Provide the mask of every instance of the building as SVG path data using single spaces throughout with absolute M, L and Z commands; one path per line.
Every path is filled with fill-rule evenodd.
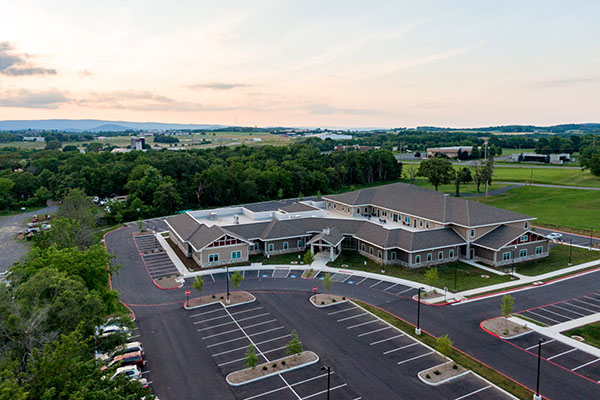
M 472 147 L 466 146 L 454 146 L 452 147 L 445 147 L 431 148 L 427 148 L 426 153 L 427 151 L 427 158 L 433 157 L 437 154 L 441 154 L 445 155 L 449 158 L 459 158 L 459 152 L 463 153 L 467 153 L 467 158 L 471 156 Z
M 144 150 L 145 144 L 145 138 L 143 137 L 132 137 L 131 140 L 131 150 Z
M 273 201 L 211 210 L 191 211 L 166 219 L 171 239 L 187 257 L 193 258 L 202 268 L 248 261 L 250 254 L 262 254 L 267 257 L 278 254 L 303 251 L 309 248 L 316 253 L 324 251 L 330 260 L 334 260 L 342 251 L 354 251 L 382 265 L 400 265 L 411 268 L 443 264 L 461 259 L 476 260 L 496 267 L 548 256 L 548 239 L 530 229 L 532 217 L 444 194 L 409 184 L 396 183 L 341 194 L 325 196 L 321 199 Z

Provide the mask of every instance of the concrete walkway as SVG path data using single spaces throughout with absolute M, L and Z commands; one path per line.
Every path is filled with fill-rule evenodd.
M 470 260 L 463 259 L 462 262 L 483 270 L 497 275 L 511 275 L 504 272 L 500 271 L 494 269 Z M 515 274 L 513 275 L 521 277 L 520 276 L 522 275 Z
M 186 266 L 183 263 L 168 243 L 167 243 L 165 238 L 160 233 L 156 233 L 155 235 L 158 241 L 165 251 L 181 275 L 185 276 L 190 273 Z

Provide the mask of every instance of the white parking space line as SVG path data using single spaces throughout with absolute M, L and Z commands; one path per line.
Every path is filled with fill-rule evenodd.
M 594 363 L 600 360 L 600 358 L 598 358 L 583 364 L 577 367 L 571 369 L 571 371 L 575 371 L 579 369 Z
M 252 319 L 257 318 L 268 315 L 270 315 L 270 313 L 268 312 L 260 314 L 254 316 L 242 318 L 243 319 L 238 319 L 237 322 L 240 322 Z
M 393 349 L 383 352 L 384 355 L 386 355 L 390 353 L 398 351 L 406 348 L 414 346 L 420 344 L 417 342 L 415 342 L 404 346 Z
M 209 345 L 207 345 L 207 349 L 208 348 L 225 344 L 239 340 L 244 339 L 246 339 L 246 337 L 244 336 L 224 341 Z
M 208 339 L 214 337 L 215 337 L 226 334 L 235 332 L 239 330 L 240 329 L 234 329 L 224 332 L 215 334 L 203 337 L 202 336 L 203 341 L 204 339 Z
M 379 321 L 375 319 L 370 321 L 369 321 L 354 325 L 348 327 L 345 329 L 351 329 L 365 325 L 376 322 L 378 322 Z
M 303 400 L 311 398 L 328 392 L 327 391 L 329 390 L 326 389 L 324 390 L 323 390 L 305 397 L 301 398 L 301 400 Z M 330 388 L 329 391 L 331 391 L 347 386 L 347 384 L 345 383 L 337 386 L 333 387 Z
M 135 339 L 140 337 L 140 335 L 134 335 L 129 337 L 131 338 L 129 339 Z
M 564 301 L 563 303 L 568 304 L 570 306 L 581 309 L 587 311 L 591 313 L 596 313 L 596 311 L 576 305 L 576 304 L 569 303 L 568 301 Z
M 425 353 L 418 356 L 413 357 L 406 360 L 401 361 L 397 363 L 398 365 L 403 364 L 407 362 L 413 361 L 413 360 L 421 358 L 434 353 L 432 352 L 434 351 L 430 351 L 430 352 Z
M 244 346 L 225 351 L 218 353 L 212 355 L 212 357 L 216 357 L 225 354 L 240 350 L 247 349 L 247 346 Z M 276 338 L 265 340 L 261 342 L 257 342 L 256 344 L 258 345 L 266 343 L 284 338 L 292 336 L 290 335 L 292 334 L 288 334 Z
M 245 398 L 244 400 L 250 400 L 258 398 L 274 393 L 282 390 L 287 389 L 287 386 L 282 386 L 282 387 L 265 392 L 261 393 L 260 394 Z
M 412 288 L 409 288 L 405 290 L 401 291 L 395 294 L 399 295 L 405 293 L 414 289 L 415 288 L 410 287 Z
M 270 319 L 272 320 L 265 321 L 258 323 L 250 325 L 244 327 L 242 327 L 246 329 L 251 328 L 258 326 L 267 324 L 273 322 L 278 321 L 275 319 Z
M 231 313 L 231 315 L 235 315 L 244 313 L 260 309 L 261 309 L 265 308 L 261 306 L 253 308 L 247 310 L 239 311 Z
M 376 329 L 372 331 L 370 331 L 357 335 L 357 337 L 360 337 L 368 335 L 374 333 L 389 329 L 391 328 L 390 326 L 386 326 L 386 327 Z
M 554 339 L 549 339 L 551 340 L 547 340 L 543 342 L 542 341 L 542 345 L 548 344 L 554 342 Z M 526 350 L 530 350 L 538 346 L 538 344 L 536 344 L 526 348 Z
M 397 286 L 398 284 L 396 283 L 394 284 L 393 284 L 390 286 L 384 289 L 383 291 L 386 291 L 392 288 L 393 287 Z
M 225 362 L 218 364 L 219 367 L 222 366 L 231 364 L 236 362 L 243 361 L 245 360 L 245 356 L 241 358 Z M 264 354 L 269 353 L 280 350 L 284 349 L 288 346 L 285 346 L 277 348 L 270 350 L 261 352 Z
M 286 387 L 288 386 L 284 386 L 279 388 L 250 397 L 243 399 L 245 400 L 249 400 L 265 396 L 272 393 L 288 388 Z M 289 386 L 295 386 L 312 381 L 317 379 L 322 378 L 327 376 L 327 373 L 319 375 L 309 378 L 292 384 Z M 331 374 L 332 375 L 336 372 L 332 371 Z M 356 400 L 361 399 L 359 398 L 357 399 L 353 399 Z
M 381 279 L 380 281 L 379 281 L 374 284 L 369 287 L 372 288 L 377 285 L 383 282 Z
M 354 309 L 356 309 L 356 307 L 353 306 L 340 310 L 328 313 L 328 315 L 332 315 L 343 312 L 348 311 Z
M 214 283 L 215 281 L 215 279 L 213 275 L 211 273 L 210 275 L 212 279 Z
M 398 338 L 403 336 L 405 335 L 397 335 L 388 338 L 376 341 L 369 344 L 371 346 L 381 343 Z
M 461 400 L 471 396 L 475 394 L 483 391 L 491 387 L 491 385 L 489 385 L 482 388 L 476 390 L 460 397 L 459 397 L 454 400 Z
M 592 297 L 586 296 L 582 296 L 585 298 L 596 302 L 600 302 L 600 299 L 599 299 Z
M 556 305 L 552 305 L 552 307 L 558 308 L 565 311 L 576 314 L 582 316 L 586 316 L 586 314 L 583 314 L 576 311 L 570 310 L 566 308 Z
M 365 312 L 360 314 L 359 314 L 348 317 L 342 318 L 337 320 L 337 322 L 340 322 L 352 319 L 357 318 L 361 316 L 367 315 L 369 313 Z
M 142 376 L 143 375 L 146 374 L 150 372 L 149 370 L 144 370 L 146 371 L 141 371 Z
M 532 311 L 528 311 L 526 312 L 537 316 L 544 319 L 555 322 L 557 324 L 559 324 L 561 322 L 549 317 L 542 315 Z
M 568 350 L 564 352 L 558 354 L 547 358 L 547 360 L 551 360 L 553 359 L 577 350 L 578 349 L 575 348 Z
M 579 302 L 583 304 L 585 304 L 591 307 L 594 307 L 600 309 L 600 306 L 595 304 L 590 303 L 582 300 L 577 299 L 573 299 L 573 301 L 575 301 Z M 592 310 L 589 311 L 597 312 L 592 309 Z
M 233 324 L 235 322 L 231 321 L 229 322 L 228 322 L 216 325 L 203 328 L 196 330 L 199 332 L 216 328 L 224 326 Z
M 194 321 L 193 324 L 196 324 L 203 323 L 211 321 L 228 317 L 228 315 L 223 315 L 221 316 L 215 317 L 204 320 Z
M 358 285 L 367 279 L 369 278 L 366 277 L 362 279 L 362 280 L 355 284 L 356 285 Z
M 249 336 L 255 336 L 260 335 L 262 334 L 271 332 L 277 330 L 282 329 L 285 327 L 283 326 L 279 327 L 274 328 L 264 331 L 248 335 Z
M 574 318 L 567 316 L 564 315 L 550 310 L 546 308 L 543 308 L 539 310 L 541 310 L 545 312 L 551 313 L 556 315 L 568 319 L 566 320 L 570 320 L 574 319 Z

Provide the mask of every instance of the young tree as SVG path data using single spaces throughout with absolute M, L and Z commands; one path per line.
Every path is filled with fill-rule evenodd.
M 326 273 L 323 280 L 323 285 L 327 291 L 330 291 L 332 287 L 332 278 L 330 274 L 331 273 Z
M 250 344 L 245 354 L 245 365 L 253 370 L 256 366 L 258 361 L 258 358 L 256 354 L 256 350 L 254 345 Z
M 449 354 L 452 347 L 452 341 L 448 336 L 447 334 L 437 338 L 436 343 L 436 349 L 445 356 L 448 357 Z M 444 368 L 447 369 L 447 362 Z
M 472 173 L 472 176 L 476 186 L 478 194 L 480 191 L 480 186 L 485 183 L 486 177 L 485 172 L 483 166 L 478 163 L 472 168 L 473 175 Z
M 437 192 L 439 185 L 450 183 L 452 178 L 454 175 L 454 169 L 451 162 L 446 158 L 445 158 L 435 156 L 427 160 L 422 161 L 418 170 L 418 175 L 426 177 L 435 188 Z
M 303 256 L 303 260 L 304 264 L 311 265 L 314 260 L 314 255 L 311 250 L 307 250 L 304 254 Z
M 201 276 L 197 276 L 194 280 L 193 285 L 192 283 L 193 288 L 197 290 L 199 292 L 201 292 L 203 288 L 204 282 L 203 278 Z
M 287 346 L 286 354 L 289 355 L 294 355 L 302 353 L 303 349 L 302 343 L 299 340 L 298 335 L 296 330 L 292 330 L 292 337 L 288 343 Z
M 510 295 L 504 295 L 502 298 L 501 308 L 502 314 L 505 318 L 505 325 L 507 325 L 506 319 L 511 313 L 513 309 L 514 303 L 514 297 Z
M 424 277 L 425 282 L 429 287 L 430 285 L 432 292 L 434 289 L 434 285 L 438 282 L 439 278 L 438 272 L 437 268 L 430 268 L 425 272 Z
M 414 182 L 418 172 L 418 168 L 412 165 L 410 165 L 405 168 L 405 173 L 406 179 L 408 179 L 410 183 L 410 184 L 414 184 Z
M 460 187 L 462 183 L 467 183 L 472 181 L 471 170 L 466 167 L 461 168 L 463 169 L 455 170 L 454 181 L 455 186 L 456 190 L 456 196 L 460 198 Z
M 238 270 L 239 271 L 235 271 L 231 276 L 231 280 L 233 288 L 235 289 L 239 288 L 244 278 L 243 274 Z
M 470 157 L 472 159 L 478 159 L 481 157 L 480 153 L 479 148 L 475 143 L 472 147 Z

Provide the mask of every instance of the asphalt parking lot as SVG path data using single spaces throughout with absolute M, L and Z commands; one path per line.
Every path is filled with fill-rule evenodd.
M 422 386 L 421 391 L 414 394 L 423 398 L 466 399 L 506 399 L 510 397 L 487 382 L 474 375 L 469 374 L 437 387 L 433 388 L 420 382 L 417 377 L 418 372 L 444 363 L 445 359 L 433 350 L 393 327 L 377 318 L 363 309 L 349 302 L 319 309 L 338 324 L 338 330 L 331 335 L 350 336 L 353 346 L 359 346 L 367 349 L 369 358 L 374 361 L 379 359 L 380 367 L 403 377 L 408 380 L 413 380 Z M 402 389 L 402 380 L 397 380 L 399 394 Z
M 600 380 L 600 358 L 567 345 L 563 343 L 538 334 L 533 333 L 515 339 L 511 339 L 510 342 L 526 351 L 533 353 L 537 356 L 539 338 L 544 339 L 541 352 L 542 358 L 558 366 L 598 384 Z
M 286 345 L 290 339 L 292 328 L 283 325 L 258 301 L 250 303 L 227 307 L 217 304 L 190 310 L 188 316 L 209 351 L 214 362 L 223 374 L 223 378 L 232 372 L 245 368 L 244 354 L 251 342 L 255 345 L 259 363 L 270 362 L 286 356 Z M 319 364 L 297 370 L 288 372 L 238 387 L 232 387 L 233 394 L 239 399 L 326 399 L 327 373 L 321 370 Z M 333 399 L 361 399 L 335 370 L 331 377 L 331 393 Z
M 140 235 L 134 236 L 134 241 L 142 257 L 148 271 L 152 279 L 168 276 L 178 275 L 179 273 L 177 269 L 161 245 L 156 239 L 152 233 L 147 235 Z M 154 250 L 158 250 L 158 252 L 153 252 Z
M 516 313 L 541 324 L 550 326 L 555 325 L 579 318 L 598 313 L 600 312 L 600 290 L 570 299 L 520 311 Z

